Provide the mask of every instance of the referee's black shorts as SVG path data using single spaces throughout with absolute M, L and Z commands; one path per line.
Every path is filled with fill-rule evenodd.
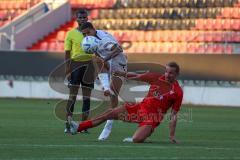
M 80 83 L 82 87 L 94 88 L 94 82 L 96 77 L 95 73 L 95 69 L 92 60 L 88 61 L 84 61 L 82 62 L 75 61 L 71 61 L 71 71 L 70 83 L 73 85 L 78 85 L 79 87 Z

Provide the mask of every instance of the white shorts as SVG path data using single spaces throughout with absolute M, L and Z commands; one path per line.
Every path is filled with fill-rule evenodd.
M 127 72 L 127 59 L 126 55 L 125 55 L 122 53 L 120 54 L 109 61 L 110 70 L 109 74 L 110 73 L 111 76 L 114 72 L 119 71 L 123 72 Z M 121 77 L 122 80 L 125 78 Z
M 116 71 L 127 72 L 127 59 L 126 55 L 123 54 L 119 54 L 119 55 L 115 57 L 109 61 L 110 71 L 111 74 Z

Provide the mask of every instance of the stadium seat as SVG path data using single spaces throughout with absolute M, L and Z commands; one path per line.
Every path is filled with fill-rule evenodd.
M 221 14 L 217 17 L 219 18 L 231 18 L 233 10 L 231 7 L 224 7 L 226 8 L 222 8 Z
M 239 31 L 240 29 L 240 19 L 232 19 L 231 22 L 231 26 L 232 30 L 237 31 Z
M 196 47 L 193 43 L 189 43 L 187 44 L 186 53 L 195 53 L 196 51 Z
M 222 19 L 222 25 L 223 23 L 222 28 L 224 30 L 231 30 L 231 19 Z
M 195 29 L 200 30 L 204 29 L 205 27 L 205 21 L 206 23 L 205 19 L 198 19 L 197 18 L 196 23 Z
M 227 44 L 223 44 L 222 47 L 224 48 L 224 52 L 222 53 L 228 54 L 232 54 L 233 52 L 233 47 L 232 46 Z
M 222 30 L 223 26 L 222 28 L 223 24 L 222 21 L 223 23 L 222 19 L 214 19 L 213 22 L 214 26 L 213 24 L 213 30 Z
M 204 25 L 202 29 L 205 30 L 212 30 L 213 26 L 214 26 L 214 22 L 213 19 L 205 19 L 203 23 L 204 23 Z
M 48 43 L 47 42 L 43 42 L 40 44 L 40 48 L 39 46 L 40 50 L 42 50 L 47 51 L 48 49 Z
M 66 33 L 65 31 L 59 31 L 58 33 L 57 31 L 56 39 L 59 41 L 64 41 Z
M 89 17 L 89 19 L 96 19 L 99 15 L 99 10 L 95 9 L 91 11 Z
M 213 52 L 216 53 L 220 54 L 224 53 L 224 51 L 223 47 L 220 46 L 222 45 L 217 44 L 219 45 L 215 45 L 213 49 Z
M 213 38 L 213 42 L 223 42 L 224 40 L 224 39 L 222 31 L 215 31 L 214 34 Z
M 74 10 L 83 7 L 89 9 L 90 14 L 89 18 L 96 28 L 106 30 L 113 34 L 120 43 L 127 42 L 131 42 L 133 46 L 125 50 L 128 53 L 132 53 L 136 52 L 141 53 L 145 52 L 148 53 L 188 53 L 193 52 L 203 53 L 206 51 L 213 54 L 221 52 L 223 47 L 221 44 L 226 43 L 238 43 L 240 39 L 237 33 L 240 29 L 240 11 L 238 7 L 234 7 L 234 3 L 237 3 L 236 0 L 167 0 L 165 1 L 157 0 L 76 0 L 70 0 Z M 44 42 L 49 42 L 48 46 L 42 42 L 43 47 L 59 51 L 63 50 L 63 43 L 66 32 L 72 28 L 78 26 L 73 18 L 71 21 L 62 26 L 53 33 L 44 38 Z M 232 52 L 233 48 L 228 47 L 228 52 Z M 19 8 L 19 3 L 14 8 Z M 0 18 L 5 16 L 2 15 L 0 11 Z
M 236 42 L 239 43 L 240 41 L 240 32 L 233 32 L 232 35 L 232 42 Z
M 62 42 L 60 43 L 56 43 L 56 51 L 61 52 L 65 51 L 64 50 L 64 43 Z
M 0 19 L 1 21 L 6 20 L 8 16 L 6 11 L 2 10 L 0 10 Z
M 48 50 L 51 51 L 56 51 L 57 50 L 57 46 L 56 42 L 50 42 L 48 45 Z

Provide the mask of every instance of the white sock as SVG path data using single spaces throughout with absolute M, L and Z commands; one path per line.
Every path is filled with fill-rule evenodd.
M 113 121 L 114 120 L 107 120 L 106 124 L 105 124 L 104 128 L 106 128 L 110 130 L 112 129 Z
M 113 121 L 114 120 L 107 120 L 106 124 L 105 125 L 103 130 L 98 138 L 98 140 L 106 140 L 109 136 L 111 132 Z
M 101 83 L 104 89 L 104 91 L 109 90 L 110 92 L 110 82 L 108 73 L 99 73 L 98 76 Z
M 123 138 L 123 142 L 131 142 L 129 143 L 133 142 L 133 141 L 132 137 L 128 137 L 124 139 Z

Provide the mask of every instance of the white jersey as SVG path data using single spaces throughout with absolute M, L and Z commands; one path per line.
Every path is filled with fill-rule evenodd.
M 99 37 L 100 41 L 97 48 L 96 52 L 103 58 L 105 58 L 111 54 L 112 54 L 111 48 L 115 45 L 119 45 L 118 41 L 110 34 L 106 32 L 101 30 L 97 30 L 96 33 L 98 39 Z M 109 60 L 108 62 L 110 65 L 110 72 L 116 71 L 117 70 L 122 71 L 123 68 L 126 72 L 127 64 L 127 59 L 126 55 L 122 52 L 116 56 Z
M 100 42 L 97 48 L 97 51 L 96 52 L 103 58 L 104 58 L 110 55 L 112 51 L 111 50 L 112 47 L 117 44 L 118 45 L 120 46 L 117 40 L 110 34 L 109 33 L 102 30 L 96 30 L 97 39 L 98 37 L 100 40 Z M 119 54 L 124 54 L 122 53 L 121 53 Z
M 118 41 L 110 34 L 109 33 L 102 30 L 96 30 L 97 39 L 98 37 L 100 40 L 100 42 L 97 48 L 97 53 L 103 58 L 107 57 L 111 52 L 111 47 L 112 49 L 113 45 L 118 44 Z
M 109 33 L 105 31 L 101 30 L 96 30 L 96 34 L 99 39 L 101 40 L 105 38 L 106 38 L 110 39 L 117 44 L 118 44 L 118 41 Z

